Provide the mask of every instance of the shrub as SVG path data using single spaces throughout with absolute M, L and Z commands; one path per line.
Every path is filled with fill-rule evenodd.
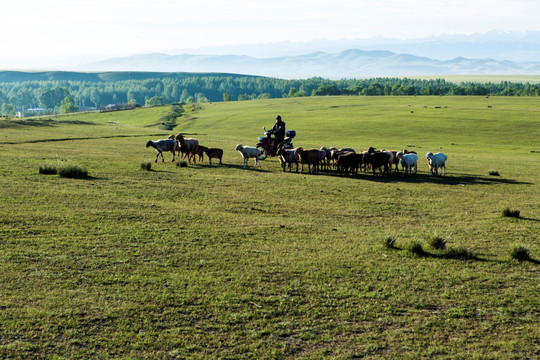
M 143 170 L 150 171 L 152 166 L 152 163 L 150 162 L 142 162 L 140 165 L 141 169 Z
M 87 170 L 78 165 L 64 165 L 60 167 L 59 166 L 58 173 L 61 177 L 70 178 L 84 178 L 88 177 L 88 173 Z
M 446 247 L 446 240 L 443 238 L 439 236 L 434 236 L 428 240 L 428 244 L 433 248 L 439 250 L 444 250 Z
M 391 249 L 395 249 L 396 248 L 395 243 L 396 241 L 395 237 L 389 236 L 390 237 L 386 237 L 383 241 L 383 245 L 387 248 Z
M 522 261 L 526 261 L 531 259 L 529 250 L 526 247 L 518 245 L 514 245 L 510 251 L 509 254 L 510 258 L 516 260 Z
M 490 170 L 489 173 L 489 175 L 494 176 L 500 176 L 499 172 L 496 170 Z
M 508 217 L 519 218 L 520 216 L 520 211 L 518 210 L 507 208 L 505 208 L 502 212 L 502 216 L 504 217 Z
M 56 175 L 58 172 L 57 166 L 52 164 L 44 164 L 46 165 L 41 165 L 39 168 L 39 172 L 40 174 L 51 175 Z
M 186 161 L 179 161 L 177 164 L 178 167 L 187 167 L 188 165 Z
M 425 252 L 422 246 L 419 242 L 413 241 L 408 245 L 407 250 L 408 252 L 415 255 L 421 256 L 425 254 Z

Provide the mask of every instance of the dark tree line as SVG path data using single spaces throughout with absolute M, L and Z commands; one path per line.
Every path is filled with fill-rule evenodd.
M 0 104 L 2 112 L 40 108 L 58 111 L 62 103 L 67 97 L 81 110 L 87 108 L 100 108 L 112 104 L 121 104 L 136 103 L 142 105 L 158 105 L 163 103 L 194 102 L 238 101 L 265 98 L 276 98 L 306 96 L 337 96 L 341 95 L 358 96 L 463 95 L 536 96 L 540 96 L 540 84 L 503 82 L 497 83 L 468 83 L 454 84 L 443 79 L 427 80 L 404 78 L 385 78 L 330 80 L 321 78 L 314 78 L 302 80 L 287 80 L 272 78 L 226 74 L 172 74 L 146 73 L 146 79 L 142 74 L 135 78 L 106 73 L 98 77 L 78 79 L 75 72 L 72 80 L 65 80 L 67 74 L 63 73 L 63 80 L 46 80 L 3 81 L 0 75 Z

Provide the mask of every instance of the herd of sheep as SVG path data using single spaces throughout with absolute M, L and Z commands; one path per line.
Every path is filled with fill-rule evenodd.
M 402 177 L 406 174 L 417 174 L 417 168 L 418 156 L 416 152 L 403 149 L 402 151 L 380 150 L 370 147 L 367 151 L 357 152 L 351 148 L 345 148 L 339 149 L 335 148 L 305 149 L 299 147 L 291 149 L 278 149 L 277 156 L 284 172 L 288 168 L 292 172 L 292 166 L 296 164 L 296 172 L 298 172 L 300 163 L 302 173 L 304 169 L 304 164 L 308 166 L 308 173 L 316 173 L 320 171 L 333 169 L 341 175 L 357 175 L 359 170 L 372 171 L 374 175 L 379 174 L 391 174 L 392 170 L 399 172 L 398 165 L 402 165 Z M 172 135 L 167 139 L 147 142 L 146 147 L 153 147 L 157 150 L 156 163 L 160 154 L 164 162 L 162 151 L 172 152 L 174 162 L 176 152 L 191 163 L 196 161 L 196 156 L 202 161 L 206 153 L 211 166 L 211 158 L 219 159 L 219 165 L 222 165 L 223 150 L 218 148 L 209 148 L 199 144 L 198 139 L 186 138 L 182 134 Z M 445 154 L 428 152 L 426 156 L 429 168 L 429 175 L 445 175 L 447 157 Z M 254 157 L 255 163 L 254 167 L 261 166 L 258 159 L 262 152 L 259 148 L 238 144 L 235 149 L 241 154 L 244 164 L 244 168 L 248 167 L 248 160 Z

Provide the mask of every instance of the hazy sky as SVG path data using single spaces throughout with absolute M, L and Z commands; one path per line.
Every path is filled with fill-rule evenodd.
M 518 31 L 540 30 L 540 0 L 313 0 L 143 0 L 0 0 L 0 11 L 2 22 L 2 58 L 42 57 L 58 55 L 91 54 L 129 54 L 221 45 L 266 43 L 286 40 L 305 41 L 316 39 L 353 39 L 379 36 L 401 38 L 427 37 L 431 35 L 484 33 L 491 30 Z

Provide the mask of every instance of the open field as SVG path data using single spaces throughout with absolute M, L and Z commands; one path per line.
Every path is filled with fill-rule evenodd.
M 493 83 L 507 82 L 536 84 L 540 83 L 540 75 L 445 75 L 441 76 L 413 76 L 413 78 L 424 79 L 428 80 L 433 79 L 438 79 L 442 78 L 447 81 L 459 84 L 463 82 L 488 83 L 490 82 Z
M 540 104 L 536 98 L 496 97 L 313 97 L 205 104 L 188 108 L 173 131 L 159 130 L 159 119 L 168 112 L 168 107 L 99 114 L 94 113 L 33 122 L 0 121 L 0 358 L 64 359 L 160 359 L 405 358 L 492 358 L 519 359 L 540 357 L 540 242 Z M 419 174 L 414 177 L 377 177 L 367 174 L 347 178 L 329 174 L 281 173 L 276 157 L 262 161 L 262 169 L 242 169 L 242 157 L 233 150 L 238 143 L 254 145 L 264 126 L 271 127 L 277 114 L 298 134 L 293 143 L 304 148 L 326 146 L 399 149 L 406 147 L 419 152 Z M 207 146 L 224 148 L 224 167 L 199 164 L 180 167 L 171 162 L 171 153 L 164 154 L 166 162 L 154 163 L 155 150 L 144 147 L 145 141 L 184 131 Z M 40 165 L 78 164 L 89 171 L 86 179 L 72 179 L 37 173 Z M 448 155 L 447 177 L 429 178 L 424 153 L 442 151 Z M 508 255 L 515 244 L 530 250 L 530 261 L 513 261 Z M 427 246 L 435 235 L 446 240 L 447 252 Z M 504 208 L 519 209 L 521 218 L 502 218 Z M 413 241 L 422 245 L 424 252 L 416 255 L 407 250 Z M 152 171 L 141 170 L 141 162 L 152 161 Z M 387 238 L 395 238 L 394 249 L 382 245 Z M 489 176 L 489 170 L 496 170 L 501 176 Z

